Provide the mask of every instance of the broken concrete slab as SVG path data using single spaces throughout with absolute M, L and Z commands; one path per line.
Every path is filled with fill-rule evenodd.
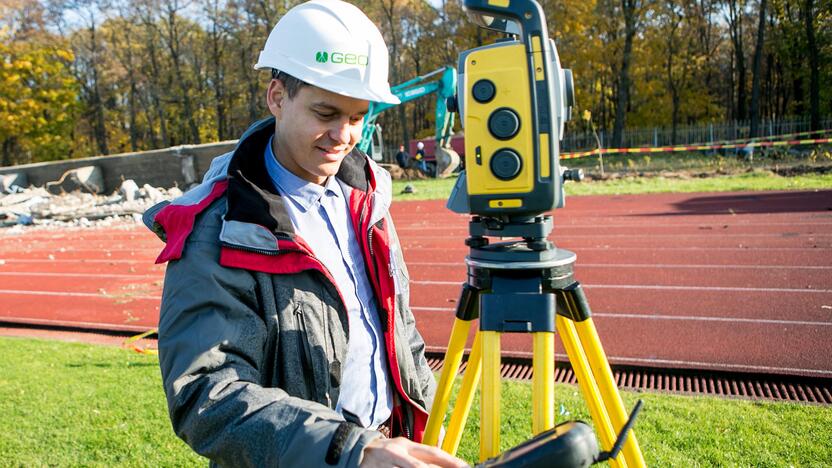
M 123 196 L 125 200 L 130 201 L 135 200 L 139 194 L 139 188 L 137 184 L 132 179 L 124 180 L 118 190 L 119 194 Z
M 66 171 L 57 181 L 49 182 L 45 186 L 52 194 L 67 193 L 78 190 L 86 193 L 97 194 L 102 192 L 104 187 L 103 174 L 99 166 L 84 166 Z
M 28 187 L 28 182 L 26 174 L 23 172 L 13 172 L 15 173 L 4 174 L 0 174 L 0 193 L 12 193 L 17 188 L 22 189 Z

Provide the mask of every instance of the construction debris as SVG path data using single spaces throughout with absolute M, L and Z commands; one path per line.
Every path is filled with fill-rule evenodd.
M 14 172 L 16 173 L 0 174 L 0 193 L 12 193 L 21 190 L 28 185 L 26 173 L 22 172 Z
M 66 171 L 57 181 L 49 182 L 46 185 L 46 189 L 55 194 L 72 192 L 77 190 L 89 193 L 96 194 L 101 193 L 104 186 L 102 170 L 97 166 L 85 166 Z
M 27 229 L 37 228 L 110 225 L 124 223 L 134 224 L 141 221 L 141 215 L 151 206 L 161 201 L 175 198 L 182 195 L 182 191 L 175 187 L 170 189 L 153 187 L 147 184 L 140 188 L 132 179 L 124 180 L 120 188 L 109 196 L 94 193 L 90 190 L 95 184 L 93 171 L 72 175 L 73 171 L 69 171 L 49 187 L 61 186 L 72 177 L 77 185 L 76 190 L 68 193 L 54 194 L 51 190 L 42 187 L 16 188 L 8 193 L 0 192 L 0 231 L 7 234 L 23 232 Z

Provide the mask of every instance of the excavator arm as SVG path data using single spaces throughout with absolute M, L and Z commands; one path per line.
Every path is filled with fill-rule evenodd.
M 448 109 L 448 98 L 455 96 L 457 85 L 457 73 L 455 67 L 443 67 L 395 86 L 391 88 L 391 92 L 399 98 L 402 104 L 430 94 L 436 94 L 435 119 L 435 135 L 437 152 L 436 156 L 438 164 L 437 175 L 452 172 L 459 163 L 459 156 L 450 149 L 450 139 L 453 133 L 454 113 Z M 357 147 L 377 160 L 381 160 L 381 149 L 382 145 L 381 128 L 376 123 L 378 116 L 384 111 L 397 105 L 376 102 L 372 102 L 368 113 L 365 117 L 362 132 L 362 138 Z M 438 80 L 433 78 L 441 74 Z

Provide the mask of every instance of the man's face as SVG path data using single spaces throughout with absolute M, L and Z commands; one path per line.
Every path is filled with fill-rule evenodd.
M 294 97 L 290 99 L 282 82 L 278 80 L 271 80 L 267 94 L 267 105 L 276 119 L 276 130 L 273 149 L 278 160 L 287 170 L 307 181 L 318 184 L 323 184 L 329 176 L 336 174 L 344 158 L 360 140 L 364 116 L 369 110 L 369 101 L 352 98 L 333 93 L 314 86 L 302 86 Z

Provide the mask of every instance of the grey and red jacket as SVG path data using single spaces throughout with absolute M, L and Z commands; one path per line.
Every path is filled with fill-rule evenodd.
M 344 303 L 330 273 L 294 231 L 282 198 L 269 179 L 263 159 L 265 147 L 274 130 L 273 118 L 253 124 L 233 151 L 215 159 L 202 183 L 171 203 L 158 204 L 145 213 L 145 222 L 166 244 L 156 263 L 168 262 L 161 305 L 159 327 L 160 366 L 172 424 L 177 435 L 200 454 L 223 466 L 358 466 L 364 446 L 381 435 L 351 423 L 335 411 L 348 344 L 348 318 Z M 424 357 L 424 344 L 408 304 L 409 284 L 401 250 L 389 213 L 391 186 L 389 174 L 356 149 L 345 158 L 336 177 L 349 201 L 350 213 L 378 303 L 395 403 L 391 423 L 392 432 L 420 442 L 435 389 L 434 377 Z

